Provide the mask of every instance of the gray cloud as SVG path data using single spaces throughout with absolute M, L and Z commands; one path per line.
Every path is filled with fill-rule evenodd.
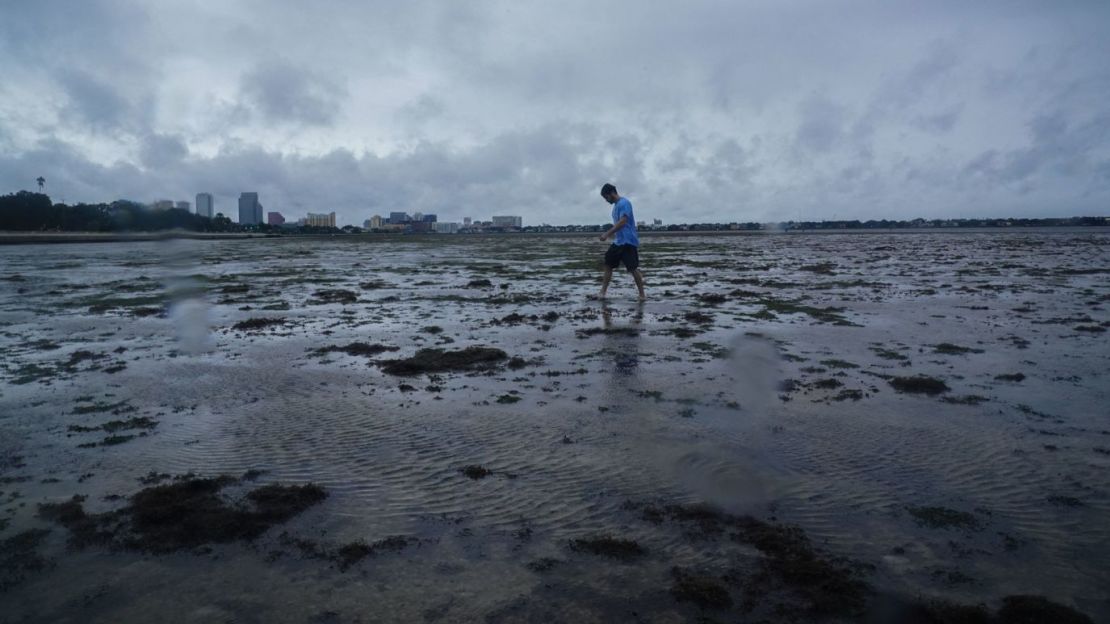
M 63 113 L 74 123 L 86 125 L 96 130 L 107 132 L 116 131 L 132 125 L 136 112 L 128 101 L 109 84 L 81 71 L 69 69 L 63 69 L 57 73 L 57 80 L 65 91 L 68 100 Z
M 827 152 L 840 145 L 844 137 L 844 125 L 847 114 L 845 109 L 821 94 L 813 93 L 799 105 L 799 122 L 796 133 L 796 144 L 804 150 L 816 152 Z
M 143 139 L 140 151 L 141 163 L 147 168 L 164 168 L 178 165 L 188 154 L 188 149 L 181 137 L 155 134 L 150 134 Z
M 330 124 L 335 120 L 343 106 L 343 101 L 347 94 L 340 82 L 322 73 L 281 60 L 267 60 L 260 63 L 244 75 L 241 82 L 241 91 L 243 99 L 258 110 L 268 122 L 290 122 L 314 125 Z
M 646 4 L 623 1 L 599 9 L 582 0 L 552 6 L 366 2 L 304 6 L 245 0 L 218 5 L 94 0 L 80 3 L 30 3 L 0 27 L 0 127 L 0 189 L 31 188 L 38 174 L 69 200 L 191 198 L 197 191 L 212 191 L 227 209 L 242 190 L 259 190 L 266 206 L 296 217 L 308 210 L 336 210 L 342 223 L 354 223 L 387 210 L 435 212 L 446 218 L 521 213 L 529 223 L 603 222 L 607 214 L 596 187 L 611 180 L 636 202 L 638 216 L 666 221 L 1098 213 L 1109 200 L 1110 123 L 1103 111 L 1109 98 L 1110 6 L 1103 3 L 933 3 L 912 7 L 862 0 L 840 5 L 774 3 L 740 6 L 710 1 Z

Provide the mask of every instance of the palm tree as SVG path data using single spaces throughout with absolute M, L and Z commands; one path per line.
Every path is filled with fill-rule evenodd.
M 46 181 L 44 177 L 40 176 L 36 179 L 40 192 L 43 190 L 44 185 Z

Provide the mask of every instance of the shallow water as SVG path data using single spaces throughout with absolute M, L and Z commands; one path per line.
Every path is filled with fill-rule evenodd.
M 717 574 L 743 558 L 669 526 L 645 523 L 625 502 L 707 503 L 726 512 L 799 525 L 823 552 L 872 565 L 866 579 L 879 593 L 992 605 L 1008 594 L 1040 594 L 1098 618 L 1110 618 L 1110 499 L 1106 475 L 1110 462 L 1110 233 L 1053 231 L 645 237 L 641 258 L 651 300 L 637 305 L 631 278 L 617 274 L 607 303 L 592 301 L 603 245 L 588 237 L 392 237 L 19 246 L 0 249 L 0 540 L 34 527 L 53 528 L 41 551 L 50 563 L 0 594 L 0 621 L 362 621 L 687 620 L 699 612 L 668 595 L 673 565 Z M 330 498 L 255 541 L 165 556 L 65 548 L 66 531 L 35 516 L 37 505 L 83 495 L 91 512 L 113 509 L 150 473 L 234 475 L 265 470 L 258 482 L 319 483 Z M 399 377 L 384 374 L 375 361 L 409 356 L 422 347 L 459 348 L 490 345 L 528 361 L 523 368 Z M 419 538 L 416 546 L 367 559 L 345 571 L 289 547 L 288 535 L 332 545 L 397 535 Z M 572 552 L 568 540 L 606 533 L 638 540 L 649 553 L 634 565 Z M 120 444 L 102 445 L 105 433 L 68 430 L 141 415 L 158 423 Z M 909 511 L 937 506 L 973 515 L 974 526 L 930 528 Z M 938 396 L 898 393 L 888 378 L 929 374 L 951 388 Z M 312 351 L 358 341 L 400 347 L 372 358 Z M 255 332 L 233 329 L 240 320 L 280 317 L 285 323 Z M 318 290 L 354 292 L 355 302 L 326 304 Z M 479 481 L 459 473 L 472 463 L 494 471 Z M 561 563 L 540 573 L 525 565 L 546 556 Z

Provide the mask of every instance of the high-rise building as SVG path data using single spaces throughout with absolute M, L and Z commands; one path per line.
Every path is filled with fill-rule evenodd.
M 416 212 L 412 215 L 411 220 L 417 222 L 421 222 L 425 219 L 423 219 L 423 214 L 420 212 Z
M 464 217 L 463 222 L 463 226 L 465 227 L 469 227 L 472 223 L 472 218 L 470 217 Z
M 319 213 L 321 214 L 309 213 L 303 221 L 304 225 L 308 226 L 325 227 L 335 227 L 335 211 L 327 214 Z
M 434 223 L 437 222 L 437 214 L 423 214 L 421 221 Z
M 513 228 L 522 228 L 522 217 L 518 216 L 492 216 L 492 224 L 494 227 Z
M 274 212 L 272 211 L 267 213 L 267 224 L 276 226 L 281 225 L 285 223 L 285 219 L 280 212 Z
M 382 225 L 383 221 L 382 217 L 379 215 L 374 215 L 369 219 L 363 222 L 366 229 L 380 229 Z
M 259 200 L 257 192 L 242 192 L 239 199 L 239 225 L 260 225 L 263 221 L 263 207 Z
M 390 212 L 389 221 L 390 224 L 404 224 L 409 222 L 409 217 L 407 213 L 403 212 Z
M 203 217 L 212 218 L 215 214 L 213 209 L 214 207 L 213 196 L 209 193 L 203 192 L 196 195 L 196 214 Z

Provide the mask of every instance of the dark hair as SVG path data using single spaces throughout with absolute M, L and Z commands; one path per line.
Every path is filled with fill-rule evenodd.
M 605 183 L 602 187 L 600 192 L 603 196 L 617 193 L 617 189 L 614 185 L 610 183 Z

